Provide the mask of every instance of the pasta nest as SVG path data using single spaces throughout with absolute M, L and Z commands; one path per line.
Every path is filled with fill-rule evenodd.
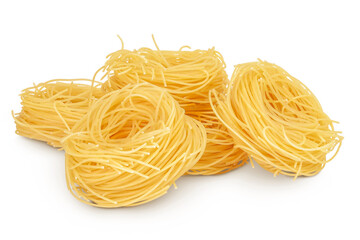
M 90 105 L 97 99 L 104 95 L 104 93 L 99 86 L 99 83 L 94 82 L 96 85 L 92 87 L 89 83 L 93 80 L 85 79 L 57 79 L 41 83 L 32 87 L 24 89 L 20 95 L 21 99 L 22 109 L 20 113 L 13 114 L 17 129 L 16 133 L 26 137 L 46 142 L 50 145 L 56 147 L 61 147 L 61 139 L 65 137 L 70 131 L 77 121 L 81 119 L 86 113 Z
M 147 83 L 128 85 L 119 90 L 113 91 L 105 95 L 92 105 L 87 114 L 74 126 L 70 135 L 63 140 L 66 154 L 66 177 L 68 186 L 74 196 L 81 201 L 91 205 L 108 208 L 139 205 L 157 198 L 165 194 L 170 187 L 177 179 L 194 166 L 204 152 L 206 141 L 206 134 L 203 125 L 197 121 L 185 115 L 184 111 L 166 90 Z
M 237 65 L 230 81 L 227 91 L 223 94 L 212 91 L 211 103 L 214 111 L 231 133 L 237 145 L 261 166 L 275 175 L 280 174 L 292 176 L 312 176 L 321 171 L 327 162 L 333 159 L 339 150 L 343 137 L 334 128 L 335 121 L 331 120 L 324 112 L 319 102 L 313 93 L 302 83 L 277 65 L 259 60 L 260 61 Z M 336 149 L 335 154 L 327 159 L 327 154 Z
M 241 149 L 235 146 L 233 139 L 225 127 L 215 115 L 210 105 L 209 98 L 209 91 L 214 89 L 220 92 L 224 91 L 228 82 L 228 78 L 225 70 L 225 63 L 221 54 L 213 48 L 205 50 L 184 51 L 189 46 L 184 46 L 179 51 L 155 50 L 147 48 L 141 48 L 137 50 L 130 51 L 125 49 L 120 50 L 108 55 L 108 59 L 102 69 L 106 71 L 105 75 L 107 78 L 102 87 L 104 91 L 109 92 L 123 87 L 130 83 L 147 82 L 166 89 L 179 103 L 181 107 L 185 109 L 186 114 L 203 123 L 206 129 L 208 142 L 204 155 L 194 167 L 187 173 L 193 175 L 208 175 L 224 173 L 244 165 L 247 161 L 248 157 L 246 153 Z

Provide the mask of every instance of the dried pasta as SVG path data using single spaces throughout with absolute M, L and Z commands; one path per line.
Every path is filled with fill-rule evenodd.
M 26 137 L 46 142 L 50 145 L 56 147 L 61 147 L 60 139 L 64 138 L 78 120 L 86 113 L 90 104 L 104 94 L 98 84 L 92 88 L 89 84 L 93 81 L 86 79 L 57 79 L 41 83 L 32 87 L 24 89 L 20 95 L 22 107 L 21 113 L 13 114 L 17 128 L 16 133 Z
M 210 92 L 210 98 L 213 109 L 216 114 L 230 131 L 235 140 L 236 144 L 261 166 L 275 175 L 282 174 L 292 176 L 311 176 L 317 174 L 337 153 L 341 145 L 342 137 L 339 131 L 334 130 L 334 122 L 324 112 L 319 102 L 313 93 L 302 83 L 277 65 L 259 60 L 260 61 L 237 65 L 230 81 L 229 86 L 225 94 L 219 94 L 215 91 Z M 336 149 L 335 154 L 327 159 L 326 155 Z
M 129 206 L 133 206 L 146 203 L 163 195 L 176 180 L 195 165 L 205 150 L 206 138 L 206 132 L 202 124 L 186 115 L 184 111 L 174 99 L 166 90 L 147 83 L 124 86 L 122 89 L 108 93 L 93 104 L 86 115 L 74 126 L 70 135 L 63 139 L 64 149 L 66 153 L 66 176 L 68 187 L 76 198 L 87 204 L 99 207 L 109 208 Z
M 147 82 L 165 88 L 180 104 L 185 110 L 186 114 L 203 123 L 206 129 L 208 142 L 204 155 L 194 167 L 187 173 L 194 175 L 207 175 L 224 173 L 241 166 L 246 162 L 248 158 L 246 153 L 239 148 L 234 148 L 234 141 L 223 125 L 217 118 L 211 108 L 209 101 L 208 94 L 212 88 L 220 92 L 223 91 L 228 80 L 225 70 L 225 64 L 222 55 L 213 48 L 208 50 L 183 51 L 189 46 L 184 46 L 178 51 L 172 51 L 160 50 L 154 40 L 157 49 L 142 48 L 132 51 L 127 50 L 123 48 L 109 55 L 106 63 L 103 68 L 106 72 L 107 81 L 103 85 L 103 89 L 107 92 L 120 89 L 130 83 Z

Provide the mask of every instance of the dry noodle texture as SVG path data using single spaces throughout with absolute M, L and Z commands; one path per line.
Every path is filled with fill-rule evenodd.
M 334 130 L 334 122 L 324 112 L 319 102 L 312 92 L 303 84 L 280 67 L 274 64 L 258 60 L 260 61 L 237 65 L 233 74 L 228 88 L 225 94 L 219 94 L 215 91 L 211 92 L 212 106 L 217 115 L 230 131 L 238 146 L 246 152 L 261 166 L 275 175 L 280 174 L 292 176 L 311 176 L 317 174 L 336 154 L 341 144 L 343 137 L 338 134 L 342 133 Z M 336 149 L 335 154 L 327 159 L 327 154 Z
M 103 95 L 103 91 L 95 85 L 92 89 L 89 84 L 92 80 L 84 79 L 74 79 L 68 80 L 62 79 L 58 79 L 39 84 L 29 88 L 24 89 L 20 95 L 22 102 L 22 109 L 20 113 L 14 114 L 14 118 L 16 123 L 16 133 L 26 137 L 46 142 L 50 145 L 56 147 L 61 147 L 61 139 L 67 135 L 78 120 L 82 118 L 87 111 L 90 104 Z
M 205 175 L 218 174 L 226 172 L 243 165 L 247 160 L 247 154 L 239 148 L 235 148 L 233 140 L 222 123 L 218 120 L 210 106 L 208 94 L 212 88 L 222 93 L 228 80 L 225 70 L 225 64 L 222 55 L 214 49 L 204 50 L 186 51 L 182 50 L 189 47 L 183 47 L 178 51 L 173 51 L 159 50 L 154 40 L 157 50 L 147 48 L 131 51 L 122 49 L 109 55 L 106 63 L 103 68 L 106 72 L 107 80 L 103 85 L 103 89 L 108 92 L 121 88 L 130 83 L 147 82 L 165 88 L 180 104 L 185 110 L 186 114 L 203 123 L 206 129 L 208 142 L 204 155 L 188 174 L 200 174 Z
M 76 198 L 87 204 L 108 208 L 139 205 L 148 202 L 161 196 L 166 193 L 170 186 L 196 163 L 204 152 L 206 141 L 206 134 L 205 129 L 201 123 L 185 115 L 184 111 L 174 99 L 166 90 L 147 83 L 128 85 L 119 90 L 108 93 L 91 106 L 89 111 L 74 127 L 71 134 L 64 139 L 64 147 L 66 154 L 66 175 L 68 187 Z

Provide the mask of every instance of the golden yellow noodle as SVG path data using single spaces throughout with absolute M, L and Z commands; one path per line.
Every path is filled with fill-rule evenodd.
M 246 152 L 261 166 L 275 175 L 281 174 L 292 176 L 311 176 L 316 174 L 338 153 L 343 137 L 338 134 L 342 133 L 334 130 L 333 122 L 324 112 L 319 102 L 312 92 L 303 84 L 279 66 L 263 61 L 237 65 L 231 79 L 226 93 L 219 95 L 216 91 L 210 96 L 212 106 L 216 114 L 230 131 L 238 146 Z M 334 155 L 327 160 L 325 156 L 337 147 Z
M 242 150 L 236 146 L 232 137 L 228 132 L 228 131 L 223 124 L 220 124 L 218 119 L 213 120 L 213 121 L 201 119 L 205 127 L 207 134 L 207 143 L 205 151 L 202 157 L 198 162 L 187 174 L 194 175 L 207 175 L 220 174 L 228 172 L 236 168 L 240 167 L 246 163 L 248 158 L 247 154 Z
M 87 111 L 90 103 L 94 100 L 102 96 L 103 92 L 100 88 L 96 86 L 91 89 L 90 85 L 82 83 L 91 83 L 91 80 L 85 79 L 72 79 L 68 80 L 62 79 L 58 79 L 45 82 L 23 90 L 21 94 L 22 106 L 21 112 L 13 115 L 16 123 L 16 133 L 26 137 L 46 142 L 50 145 L 56 147 L 61 147 L 60 141 L 71 129 L 75 124 Z M 90 94 L 93 97 L 89 98 Z
M 147 82 L 165 88 L 180 104 L 185 109 L 186 114 L 203 123 L 206 128 L 208 141 L 205 153 L 200 160 L 188 174 L 199 174 L 206 175 L 223 173 L 243 165 L 247 160 L 247 154 L 238 148 L 235 148 L 233 140 L 223 125 L 217 118 L 211 108 L 208 96 L 210 90 L 214 89 L 221 92 L 228 81 L 223 58 L 214 48 L 207 50 L 183 51 L 187 46 L 183 47 L 178 51 L 170 51 L 160 50 L 154 40 L 157 50 L 142 47 L 138 50 L 130 51 L 123 48 L 109 55 L 106 63 L 103 68 L 106 72 L 107 80 L 103 85 L 103 89 L 108 92 L 118 89 L 120 89 L 130 83 Z
M 204 152 L 206 141 L 206 132 L 201 123 L 185 115 L 184 111 L 174 99 L 166 90 L 147 83 L 124 86 L 122 89 L 108 93 L 92 105 L 88 113 L 74 126 L 70 135 L 63 139 L 66 156 L 66 175 L 68 187 L 74 196 L 84 203 L 95 206 L 108 208 L 139 205 L 148 202 L 161 196 L 166 193 L 170 186 L 196 163 Z

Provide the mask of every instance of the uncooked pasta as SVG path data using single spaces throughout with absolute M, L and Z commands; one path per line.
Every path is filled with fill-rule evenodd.
M 63 139 L 64 147 L 66 154 L 66 177 L 68 186 L 74 196 L 84 203 L 99 207 L 109 208 L 139 205 L 148 202 L 165 194 L 172 184 L 181 176 L 194 166 L 204 152 L 206 143 L 206 134 L 205 129 L 201 123 L 187 116 L 182 108 L 166 90 L 147 83 L 128 85 L 119 90 L 108 93 L 93 104 L 86 115 L 71 129 L 72 133 Z
M 206 129 L 208 142 L 204 155 L 188 174 L 198 175 L 197 174 L 207 175 L 223 173 L 243 165 L 248 159 L 247 154 L 239 148 L 234 148 L 234 142 L 224 126 L 217 118 L 212 110 L 209 102 L 208 93 L 212 89 L 222 92 L 225 88 L 228 79 L 225 70 L 225 64 L 222 55 L 213 48 L 208 50 L 199 50 L 191 51 L 185 50 L 189 46 L 184 46 L 178 51 L 172 51 L 160 50 L 154 40 L 157 49 L 141 48 L 138 50 L 130 51 L 123 48 L 109 55 L 106 63 L 103 68 L 106 72 L 107 81 L 103 85 L 103 89 L 108 92 L 121 88 L 130 83 L 147 82 L 165 88 L 180 104 L 185 110 L 186 114 L 198 120 L 203 123 Z
M 13 115 L 16 123 L 16 133 L 26 137 L 46 142 L 50 145 L 56 147 L 61 147 L 60 141 L 71 129 L 75 124 L 87 111 L 90 104 L 103 95 L 103 91 L 98 87 L 98 83 L 92 90 L 89 84 L 93 81 L 86 79 L 56 79 L 35 85 L 32 87 L 24 89 L 20 95 L 22 102 L 22 108 L 21 112 Z
M 230 81 L 229 86 L 225 94 L 219 94 L 215 91 L 211 92 L 212 107 L 216 114 L 232 134 L 238 147 L 242 149 L 261 166 L 275 175 L 280 174 L 292 176 L 311 176 L 316 174 L 338 153 L 343 137 L 339 135 L 341 132 L 334 130 L 334 122 L 324 112 L 319 102 L 313 93 L 303 84 L 280 67 L 274 64 L 258 60 L 260 61 L 237 65 Z M 336 150 L 332 157 L 326 157 L 332 150 Z
M 280 174 L 295 177 L 316 175 L 338 154 L 343 138 L 340 131 L 335 130 L 336 121 L 329 118 L 314 95 L 305 85 L 278 66 L 261 60 L 237 65 L 229 81 L 225 70 L 226 66 L 222 55 L 214 47 L 207 50 L 192 50 L 188 45 L 176 50 L 160 50 L 154 39 L 155 50 L 145 47 L 130 51 L 125 48 L 121 37 L 122 49 L 108 55 L 105 64 L 95 72 L 93 79 L 56 79 L 24 89 L 20 95 L 22 108 L 20 113 L 13 114 L 17 134 L 44 142 L 65 151 L 65 175 L 68 189 L 77 200 L 96 207 L 111 208 L 135 206 L 147 203 L 164 195 L 173 186 L 177 188 L 175 183 L 182 175 L 209 175 L 222 174 L 240 167 L 249 161 L 254 168 L 254 160 L 262 167 L 276 176 Z M 100 81 L 95 79 L 103 72 Z

